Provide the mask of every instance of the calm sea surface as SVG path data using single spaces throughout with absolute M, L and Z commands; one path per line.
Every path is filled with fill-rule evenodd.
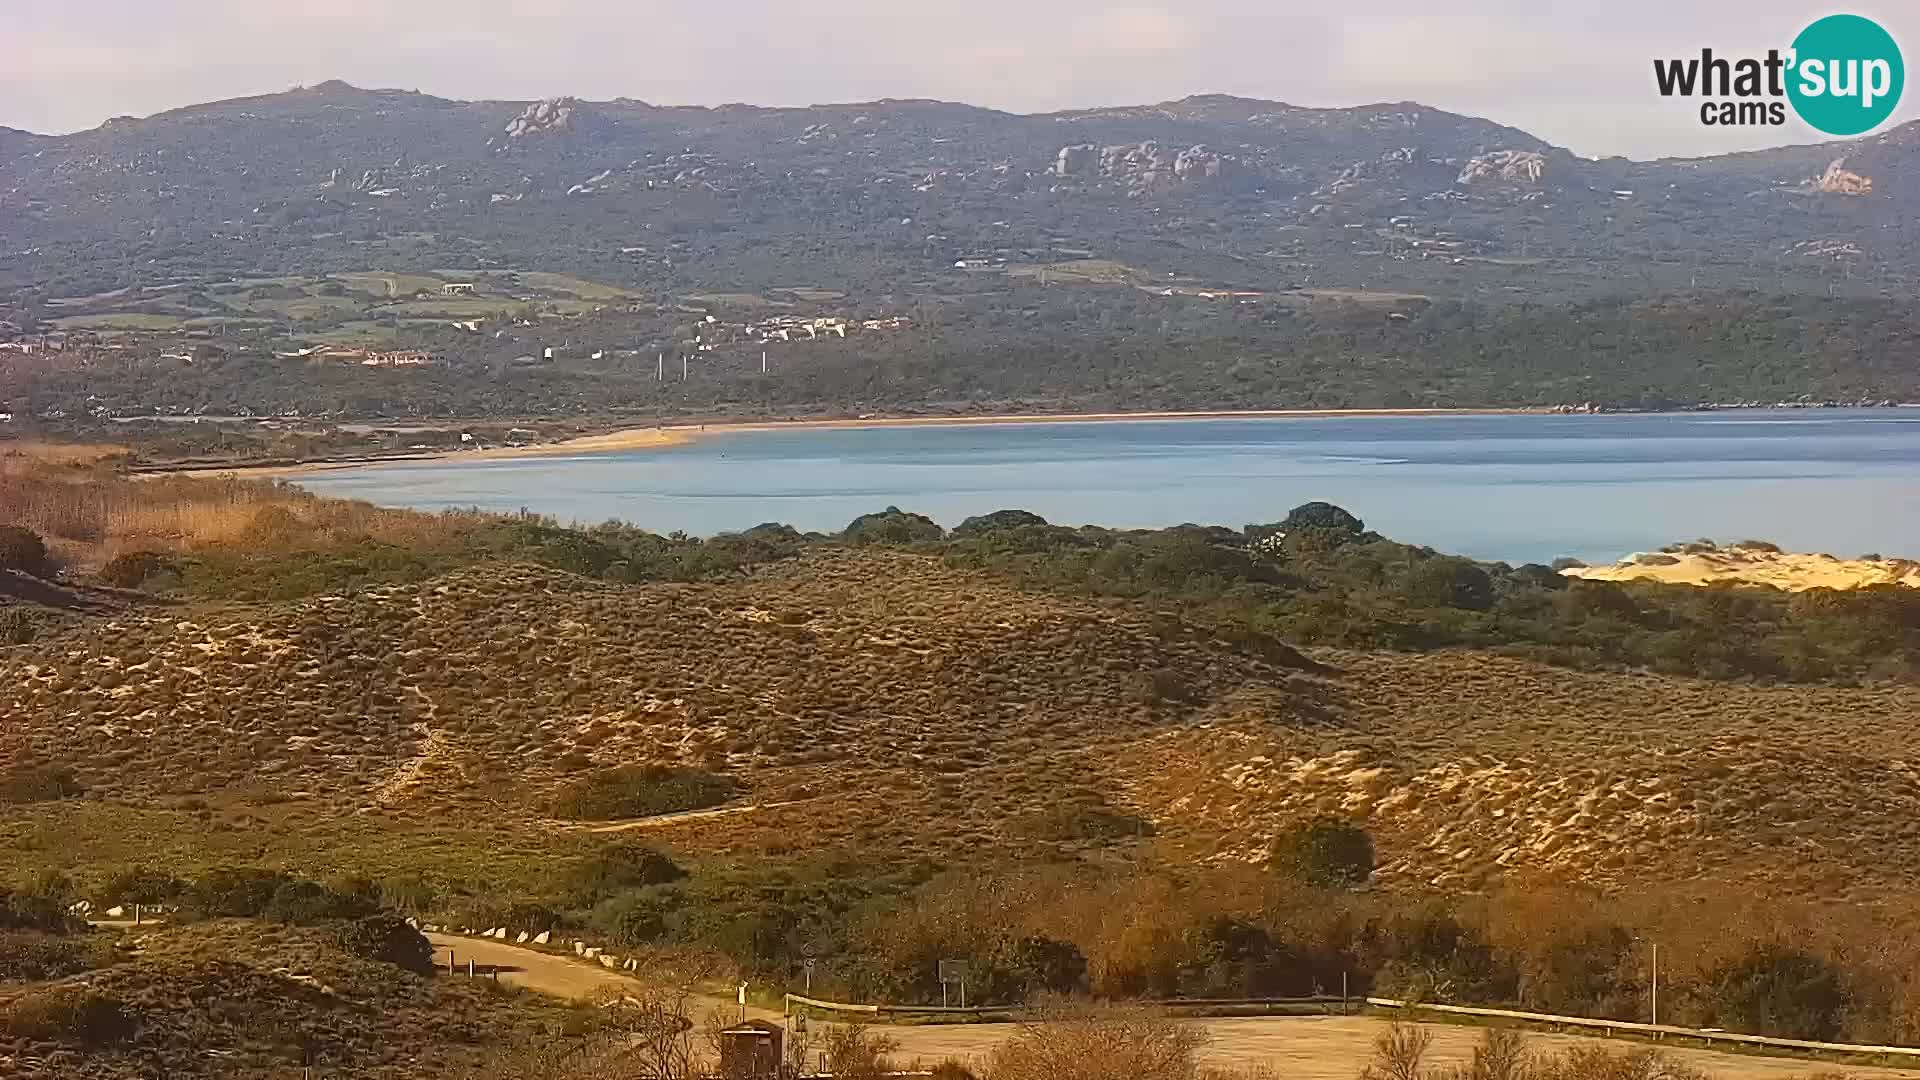
M 403 507 L 527 509 L 569 521 L 625 520 L 648 529 L 708 535 L 777 520 L 805 530 L 838 530 L 857 515 L 895 504 L 952 526 L 968 515 L 1004 508 L 1029 509 L 1056 523 L 1150 528 L 1184 522 L 1237 525 L 1277 520 L 1298 503 L 1319 499 L 1342 505 L 1388 536 L 1486 559 L 1541 562 L 1563 554 L 1600 562 L 1686 538 L 1767 539 L 1797 550 L 1920 556 L 1920 408 L 1641 415 L 1227 419 L 716 432 L 675 448 L 578 456 L 392 464 L 312 475 L 300 482 L 319 492 Z

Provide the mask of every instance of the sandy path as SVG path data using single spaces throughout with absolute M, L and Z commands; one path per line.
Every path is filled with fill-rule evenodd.
M 1211 1064 L 1230 1067 L 1259 1066 L 1291 1080 L 1354 1080 L 1386 1022 L 1376 1017 L 1305 1017 L 1223 1018 L 1195 1020 L 1211 1038 L 1202 1056 Z M 1839 1072 L 1882 1080 L 1920 1077 L 1920 1071 L 1831 1065 L 1815 1061 L 1731 1054 L 1688 1047 L 1666 1048 L 1674 1058 L 1705 1070 L 1713 1080 L 1774 1080 L 1823 1072 Z M 930 1065 L 949 1057 L 980 1060 L 1015 1030 L 1013 1024 L 889 1028 L 887 1033 L 901 1044 L 897 1057 Z M 1449 1025 L 1424 1025 L 1435 1037 L 1429 1063 L 1446 1066 L 1466 1064 L 1480 1035 L 1477 1028 Z M 1533 1047 L 1546 1053 L 1584 1044 L 1602 1044 L 1630 1048 L 1643 1044 L 1582 1036 L 1530 1033 Z
M 1206 1030 L 1211 1040 L 1203 1055 L 1210 1063 L 1226 1066 L 1261 1066 L 1293 1080 L 1353 1080 L 1385 1022 L 1377 1017 L 1333 1017 L 1206 1018 L 1192 1021 Z M 445 965 L 449 946 L 463 970 L 466 959 L 485 965 L 502 965 L 501 982 L 567 998 L 584 999 L 607 987 L 632 987 L 633 978 L 576 960 L 497 942 L 430 934 L 439 964 Z M 1787 1077 L 1839 1071 L 1876 1080 L 1920 1080 L 1920 1070 L 1831 1065 L 1808 1060 L 1763 1057 L 1673 1046 L 1671 1056 L 1707 1071 L 1714 1080 L 1783 1080 Z M 944 1059 L 979 1060 L 1018 1029 L 1009 1023 L 964 1025 L 887 1027 L 885 1033 L 899 1043 L 897 1059 L 932 1064 Z M 1449 1025 L 1426 1025 L 1434 1036 L 1432 1062 L 1441 1065 L 1466 1064 L 1479 1037 L 1478 1029 Z M 1633 1041 L 1539 1033 L 1531 1035 L 1536 1050 L 1555 1051 L 1583 1043 L 1636 1047 Z M 731 1018 L 739 1006 L 719 997 L 697 998 L 697 1010 L 718 1009 Z M 780 1013 L 749 1007 L 750 1017 L 781 1022 Z

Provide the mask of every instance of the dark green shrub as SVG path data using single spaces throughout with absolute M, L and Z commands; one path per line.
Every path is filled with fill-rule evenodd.
M 143 867 L 130 867 L 111 874 L 95 894 L 94 899 L 102 908 L 133 904 L 155 904 L 178 897 L 186 888 L 185 884 L 171 875 Z
M 684 902 L 684 897 L 674 888 L 648 888 L 617 895 L 600 903 L 593 911 L 590 920 L 592 926 L 617 944 L 630 947 L 649 945 L 663 940 L 670 932 L 672 915 Z
M 18 525 L 0 525 L 0 571 L 13 570 L 36 576 L 47 576 L 52 569 L 49 553 L 42 538 L 32 530 Z
M 1436 557 L 1419 562 L 1408 568 L 1404 588 L 1405 597 L 1410 604 L 1425 607 L 1451 607 L 1484 612 L 1492 607 L 1494 598 L 1493 583 L 1486 571 L 1470 560 L 1448 557 Z
M 1436 909 L 1395 916 L 1388 922 L 1383 937 L 1384 952 L 1374 984 L 1388 996 L 1439 1002 L 1480 1002 L 1512 1000 L 1518 986 L 1518 974 L 1502 961 L 1480 933 L 1461 923 L 1448 911 Z
M 1839 973 L 1821 957 L 1784 944 L 1759 942 L 1715 973 L 1710 982 L 1712 1009 L 1721 1026 L 1744 1033 L 1830 1042 L 1840 1034 L 1848 997 Z
M 65 932 L 73 922 L 67 913 L 64 893 L 42 888 L 15 890 L 0 888 L 0 929 L 14 929 Z
M 42 931 L 0 930 L 0 982 L 50 980 L 92 969 L 110 961 L 112 953 L 105 943 L 80 935 L 55 934 Z
M 82 1047 L 101 1047 L 129 1041 L 138 1033 L 138 1020 L 120 1000 L 84 987 L 62 986 L 30 992 L 15 1000 L 0 1013 L 0 1034 L 27 1041 L 56 1042 Z
M 98 576 L 103 583 L 119 588 L 135 589 L 162 577 L 179 575 L 180 567 L 176 561 L 155 552 L 138 551 L 121 554 L 108 561 L 100 570 Z
M 1295 507 L 1280 524 L 1280 528 L 1288 532 L 1305 529 L 1318 529 L 1347 534 L 1356 537 L 1365 531 L 1363 521 L 1337 505 L 1321 501 L 1313 501 Z
M 397 915 L 381 913 L 338 924 L 334 939 L 342 950 L 365 959 L 389 963 L 418 974 L 429 975 L 434 971 L 433 946 L 420 932 Z
M 1281 836 L 1275 846 L 1273 865 L 1277 871 L 1321 887 L 1350 887 L 1365 883 L 1373 872 L 1375 855 L 1372 840 L 1364 829 L 1343 820 L 1322 817 L 1288 831 Z
M 9 604 L 0 607 L 0 646 L 30 644 L 38 638 L 44 623 L 44 618 L 25 606 Z
M 222 869 L 212 870 L 195 881 L 183 898 L 184 905 L 195 913 L 210 917 L 258 917 L 265 911 L 282 886 L 291 882 L 290 877 L 282 872 L 256 868 Z
M 573 820 L 610 820 L 658 815 L 718 806 L 734 796 L 738 788 L 731 778 L 699 769 L 658 765 L 622 766 L 595 773 L 567 785 L 555 802 L 555 816 Z
M 1042 517 L 1029 511 L 1009 509 L 968 517 L 952 530 L 952 536 L 957 539 L 975 536 L 994 531 L 1026 527 L 1046 527 L 1049 523 Z
M 315 882 L 305 881 L 287 881 L 277 887 L 260 913 L 264 918 L 293 925 L 308 926 L 331 920 L 362 917 L 372 913 L 374 907 L 361 898 L 343 895 Z
M 0 775 L 0 805 L 20 805 L 41 802 L 48 802 L 80 796 L 85 791 L 71 770 L 63 767 L 19 765 Z
M 625 890 L 670 883 L 686 878 L 686 872 L 665 855 L 636 841 L 622 840 L 607 845 L 574 866 L 567 879 L 569 890 L 585 904 Z
M 857 544 L 877 544 L 900 545 L 940 540 L 945 533 L 938 524 L 925 516 L 902 511 L 897 507 L 889 506 L 882 512 L 864 515 L 853 520 L 842 534 L 845 539 Z

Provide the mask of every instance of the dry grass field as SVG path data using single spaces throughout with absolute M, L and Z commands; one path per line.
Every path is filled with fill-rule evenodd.
M 1620 884 L 1746 878 L 1779 888 L 1861 898 L 1910 891 L 1920 879 L 1920 772 L 1910 758 L 1920 699 L 1901 687 L 1759 686 L 1655 676 L 1584 673 L 1474 653 L 1293 652 L 1227 643 L 1206 626 L 1123 602 L 1029 592 L 928 556 L 881 549 L 817 548 L 726 581 L 692 584 L 616 585 L 535 566 L 482 564 L 427 581 L 277 603 L 134 607 L 0 657 L 0 760 L 69 766 L 89 794 L 83 800 L 14 808 L 0 819 L 0 858 L 76 868 L 165 850 L 188 864 L 250 858 L 305 865 L 539 875 L 528 847 L 569 854 L 608 827 L 644 829 L 647 840 L 682 852 L 781 855 L 833 847 L 896 857 L 1030 857 L 1143 845 L 1175 863 L 1260 861 L 1279 829 L 1323 812 L 1363 820 L 1380 845 L 1381 884 L 1472 890 L 1499 875 Z M 648 762 L 702 767 L 734 777 L 743 792 L 718 811 L 625 823 L 555 822 L 550 807 L 563 784 L 602 768 Z

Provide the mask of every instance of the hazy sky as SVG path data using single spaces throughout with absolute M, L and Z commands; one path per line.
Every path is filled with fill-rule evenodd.
M 454 98 L 631 97 L 664 104 L 800 104 L 893 97 L 934 97 L 1020 111 L 1153 102 L 1200 92 L 1223 92 L 1310 105 L 1346 105 L 1409 99 L 1510 124 L 1587 155 L 1705 154 L 1813 139 L 1805 127 L 1712 129 L 1699 125 L 1695 105 L 1656 96 L 1651 59 L 1696 53 L 1703 45 L 1740 56 L 1786 46 L 1805 23 L 1838 9 L 1880 19 L 1920 64 L 1920 4 L 1882 0 L 1836 8 L 1790 0 L 1373 0 L 1296 4 L 1278 0 L 704 0 L 0 0 L 7 58 L 0 66 L 0 124 L 56 134 L 92 127 L 107 118 L 340 78 L 361 86 L 409 88 Z M 1895 120 L 1920 117 L 1920 87 L 1910 89 Z

